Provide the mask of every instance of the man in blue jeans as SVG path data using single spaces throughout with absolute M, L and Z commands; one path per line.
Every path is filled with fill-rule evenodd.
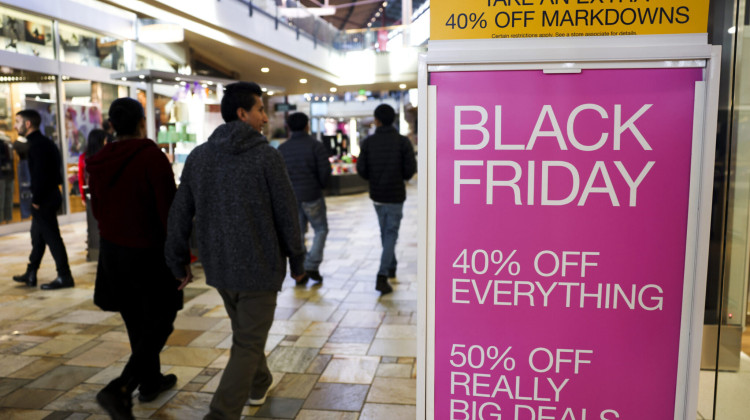
M 331 167 L 326 150 L 324 145 L 308 134 L 309 128 L 309 119 L 305 114 L 297 112 L 290 115 L 287 119 L 287 125 L 292 133 L 290 138 L 280 146 L 279 150 L 283 156 L 296 198 L 297 198 L 302 245 L 306 253 L 304 266 L 307 276 L 296 283 L 303 286 L 309 278 L 322 283 L 323 278 L 319 271 L 328 230 L 326 207 L 323 191 L 331 173 Z M 308 221 L 314 231 L 314 236 L 312 247 L 308 251 L 305 245 L 305 237 Z
M 393 291 L 387 279 L 396 277 L 397 261 L 395 255 L 395 247 L 403 211 L 403 204 L 406 198 L 405 181 L 409 180 L 416 171 L 416 161 L 413 147 L 410 141 L 399 133 L 392 125 L 395 119 L 395 110 L 387 104 L 382 104 L 375 109 L 374 113 L 376 132 L 362 142 L 357 163 L 357 170 L 360 176 L 369 181 L 369 192 L 377 214 L 381 233 L 382 252 L 379 270 L 377 275 L 376 288 L 383 295 Z

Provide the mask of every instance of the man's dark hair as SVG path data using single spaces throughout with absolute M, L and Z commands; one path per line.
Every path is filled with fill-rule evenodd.
M 88 134 L 86 149 L 85 153 L 87 158 L 91 157 L 104 147 L 106 141 L 112 141 L 108 137 L 110 136 L 105 130 L 101 129 L 94 129 Z
M 115 130 L 117 136 L 133 135 L 136 134 L 140 121 L 146 117 L 142 105 L 136 99 L 126 97 L 114 99 L 109 110 L 109 120 Z
M 255 105 L 256 95 L 259 99 L 262 95 L 262 90 L 258 84 L 251 82 L 237 82 L 227 85 L 225 88 L 224 95 L 221 102 L 221 112 L 223 120 L 228 123 L 238 119 L 237 109 L 242 108 L 246 110 L 250 110 Z
M 395 119 L 395 111 L 390 105 L 382 104 L 375 108 L 374 117 L 379 121 L 380 121 L 383 126 L 388 126 L 392 125 Z
M 287 120 L 287 124 L 292 132 L 303 131 L 307 126 L 309 119 L 306 114 L 300 112 L 296 112 L 288 116 Z
M 31 109 L 28 109 L 20 111 L 15 115 L 21 116 L 24 121 L 29 121 L 33 129 L 39 129 L 41 122 L 41 117 L 38 111 Z

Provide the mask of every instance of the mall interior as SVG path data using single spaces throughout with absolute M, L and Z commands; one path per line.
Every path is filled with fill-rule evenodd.
M 30 199 L 28 168 L 17 153 L 13 153 L 12 219 L 0 221 L 0 385 L 0 419 L 107 419 L 94 394 L 119 373 L 130 352 L 123 322 L 117 314 L 99 310 L 92 302 L 97 251 L 89 237 L 85 205 L 79 188 L 78 165 L 89 131 L 102 126 L 112 100 L 126 95 L 138 99 L 146 109 L 148 134 L 169 157 L 177 182 L 187 155 L 222 122 L 219 106 L 224 86 L 235 81 L 255 81 L 262 87 L 269 120 L 263 131 L 274 147 L 288 139 L 285 117 L 296 111 L 310 115 L 312 132 L 331 153 L 332 175 L 326 190 L 330 230 L 321 272 L 326 278 L 322 284 L 299 288 L 290 277 L 285 280 L 266 349 L 275 384 L 265 405 L 244 407 L 245 419 L 420 419 L 417 412 L 418 222 L 417 177 L 407 183 L 407 197 L 397 250 L 399 267 L 393 293 L 382 297 L 373 287 L 380 256 L 378 225 L 364 181 L 355 172 L 360 142 L 373 131 L 373 108 L 385 102 L 398 111 L 398 130 L 417 146 L 419 55 L 429 50 L 430 0 L 283 0 L 0 0 L 0 140 L 5 148 L 24 141 L 13 128 L 14 114 L 23 109 L 35 109 L 43 116 L 41 131 L 59 145 L 64 170 L 64 203 L 58 217 L 77 287 L 53 292 L 17 286 L 10 277 L 24 271 L 29 251 Z M 709 255 L 697 419 L 737 420 L 750 418 L 750 304 L 750 40 L 750 0 L 710 0 L 707 42 L 722 47 L 718 121 Z M 230 353 L 231 328 L 219 294 L 206 284 L 198 262 L 195 282 L 186 288 L 185 303 L 161 357 L 164 372 L 177 374 L 177 385 L 150 403 L 134 402 L 136 418 L 202 419 Z M 46 254 L 39 276 L 41 282 L 54 277 L 52 257 Z

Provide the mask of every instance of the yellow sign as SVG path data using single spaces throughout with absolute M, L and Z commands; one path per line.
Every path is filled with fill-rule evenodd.
M 708 0 L 465 0 L 459 1 L 431 0 L 431 40 L 503 38 L 532 38 L 586 36 L 603 36 L 702 33 L 707 32 Z

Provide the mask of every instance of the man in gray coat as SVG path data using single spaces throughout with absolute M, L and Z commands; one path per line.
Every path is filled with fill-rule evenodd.
M 218 127 L 205 143 L 195 148 L 186 160 L 179 187 L 170 211 L 165 252 L 169 268 L 184 285 L 191 281 L 189 242 L 194 218 L 199 251 L 208 284 L 217 288 L 232 323 L 233 341 L 230 357 L 205 419 L 239 419 L 243 407 L 248 400 L 251 405 L 263 405 L 273 379 L 265 358 L 264 349 L 276 306 L 277 294 L 286 275 L 286 260 L 295 281 L 304 278 L 304 253 L 301 245 L 296 199 L 281 155 L 259 131 L 268 120 L 261 98 L 261 88 L 255 83 L 240 82 L 227 85 L 221 105 L 222 117 L 226 123 Z

